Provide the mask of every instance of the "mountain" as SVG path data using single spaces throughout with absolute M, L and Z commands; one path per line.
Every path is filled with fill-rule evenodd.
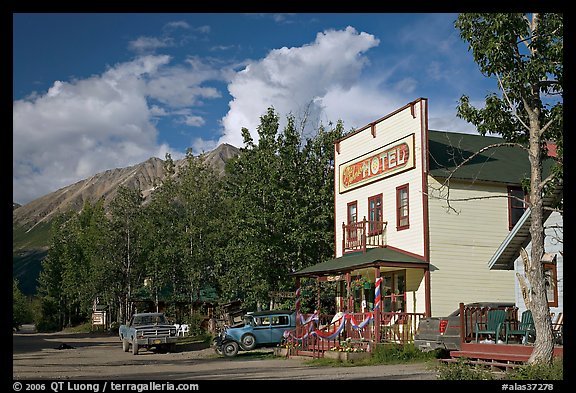
M 48 222 L 60 213 L 71 210 L 80 211 L 86 201 L 95 202 L 103 197 L 105 207 L 113 200 L 120 186 L 140 189 L 145 199 L 149 198 L 154 189 L 161 184 L 165 177 L 163 160 L 153 157 L 142 163 L 130 167 L 113 169 L 99 173 L 36 199 L 22 206 L 13 208 L 13 226 L 22 227 L 29 231 L 38 225 Z M 221 144 L 215 149 L 205 154 L 205 162 L 212 166 L 219 175 L 223 175 L 226 162 L 240 153 L 239 148 L 226 144 Z M 178 169 L 185 165 L 185 159 L 175 161 L 177 175 Z
M 79 212 L 87 201 L 93 203 L 103 198 L 105 208 L 112 201 L 120 186 L 139 188 L 146 200 L 152 197 L 154 189 L 160 185 L 165 178 L 164 161 L 158 158 L 153 157 L 139 164 L 124 168 L 118 168 L 99 173 L 36 199 L 22 206 L 17 203 L 13 202 L 13 277 L 18 279 L 21 291 L 27 295 L 33 295 L 36 291 L 37 280 L 41 267 L 41 261 L 47 255 L 49 238 L 50 221 L 60 213 L 72 210 Z M 240 154 L 240 149 L 227 144 L 221 144 L 215 149 L 204 154 L 204 162 L 213 167 L 216 173 L 220 176 L 224 174 L 226 162 Z M 186 159 L 175 161 L 175 176 L 177 177 L 180 169 L 186 165 Z

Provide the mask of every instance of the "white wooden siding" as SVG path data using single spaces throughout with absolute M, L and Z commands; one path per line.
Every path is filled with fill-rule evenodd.
M 431 293 L 431 310 L 433 316 L 447 315 L 456 309 L 460 302 L 487 301 L 514 301 L 513 271 L 490 271 L 487 263 L 508 233 L 508 212 L 507 189 L 505 185 L 490 185 L 478 183 L 464 183 L 451 181 L 450 199 L 483 198 L 459 202 L 452 201 L 451 205 L 458 213 L 449 209 L 446 201 L 438 197 L 440 184 L 436 179 L 429 177 L 429 218 Z
M 413 118 L 409 107 L 395 115 L 376 124 L 376 137 L 372 136 L 371 129 L 368 128 L 350 137 L 340 141 L 340 153 L 335 155 L 335 233 L 336 257 L 342 256 L 342 223 L 347 223 L 347 203 L 357 201 L 358 222 L 365 217 L 368 219 L 368 197 L 383 193 L 383 220 L 388 222 L 386 233 L 387 244 L 420 255 L 424 255 L 423 224 L 422 184 L 421 109 L 421 105 L 425 105 L 425 101 L 421 101 L 415 104 L 415 111 L 416 118 Z M 339 193 L 339 169 L 340 165 L 381 147 L 403 138 L 414 133 L 414 150 L 415 168 L 374 182 L 349 191 L 342 194 Z M 409 183 L 409 210 L 410 228 L 402 231 L 396 231 L 396 187 Z
M 563 311 L 563 255 L 560 253 L 563 252 L 563 229 L 551 228 L 554 225 L 563 228 L 563 218 L 561 214 L 557 212 L 553 212 L 545 222 L 545 252 L 556 254 L 558 302 L 558 307 L 550 307 L 550 311 L 556 314 Z M 514 276 L 514 282 L 516 303 L 519 309 L 519 315 L 526 310 L 526 306 L 520 290 L 518 279 Z M 519 256 L 514 263 L 515 271 L 521 274 L 525 273 L 524 272 L 523 262 Z M 531 243 L 525 248 L 530 256 Z
M 406 312 L 411 313 L 425 313 L 426 309 L 425 304 L 425 293 L 424 270 L 420 269 L 406 269 Z

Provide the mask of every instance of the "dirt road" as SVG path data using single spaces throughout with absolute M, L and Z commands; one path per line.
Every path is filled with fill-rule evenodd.
M 358 379 L 371 380 L 375 379 L 388 380 L 436 380 L 435 373 L 426 364 L 344 367 L 320 367 L 308 365 L 306 359 L 261 358 L 254 352 L 241 352 L 236 358 L 226 358 L 216 355 L 212 349 L 205 346 L 191 346 L 175 353 L 156 353 L 144 350 L 137 356 L 122 351 L 120 340 L 115 336 L 96 334 L 67 334 L 63 333 L 41 334 L 22 331 L 13 335 L 13 380 L 40 379 L 53 379 L 160 380 L 341 380 Z M 259 351 L 272 353 L 272 348 Z

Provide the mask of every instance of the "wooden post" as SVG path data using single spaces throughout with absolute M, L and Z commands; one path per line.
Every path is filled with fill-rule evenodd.
M 342 254 L 344 254 L 346 249 L 345 247 L 346 231 L 344 221 L 342 224 Z
M 300 282 L 300 278 L 298 277 L 296 277 L 295 286 L 296 284 L 295 301 L 295 306 L 297 318 L 297 323 L 299 319 L 298 317 L 300 313 L 300 297 L 301 291 Z
M 365 215 L 363 219 L 362 231 L 362 235 L 361 239 L 362 245 L 363 253 L 366 253 L 366 237 L 367 221 Z
M 347 298 L 347 306 L 348 312 L 353 312 L 354 310 L 354 301 L 351 289 L 351 276 L 350 272 L 347 272 L 346 275 Z
M 381 334 L 380 330 L 381 326 L 382 304 L 381 289 L 381 285 L 382 279 L 380 273 L 380 268 L 375 266 L 375 289 L 374 312 L 374 343 L 380 343 L 380 338 Z
M 321 295 L 320 284 L 320 277 L 317 277 L 317 281 L 316 285 L 317 289 L 317 301 L 316 310 L 318 310 L 318 314 L 320 314 L 321 298 L 320 300 Z
M 465 324 L 464 307 L 464 303 L 461 302 L 459 305 L 460 309 L 460 317 L 459 315 L 460 321 L 460 342 L 463 343 L 465 339 Z

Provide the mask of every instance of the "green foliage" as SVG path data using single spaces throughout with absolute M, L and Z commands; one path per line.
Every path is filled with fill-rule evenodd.
M 205 329 L 202 327 L 205 322 L 205 315 L 198 312 L 194 312 L 185 318 L 184 323 L 189 324 L 189 336 L 197 337 L 201 336 L 205 333 Z
M 376 345 L 373 349 L 370 357 L 347 362 L 343 362 L 335 359 L 323 358 L 311 360 L 308 363 L 315 366 L 365 366 L 387 364 L 399 364 L 425 362 L 433 360 L 436 356 L 433 352 L 427 353 L 420 351 L 411 344 L 402 345 L 390 343 Z
M 24 250 L 36 250 L 48 247 L 49 239 L 50 223 L 42 222 L 36 225 L 32 228 L 28 228 L 23 226 L 19 226 L 13 227 L 13 252 Z
M 438 377 L 439 380 L 491 380 L 496 379 L 494 375 L 487 366 L 478 365 L 474 365 L 467 363 L 468 359 L 464 358 L 458 358 L 457 361 L 448 363 L 444 362 L 439 363 L 437 367 Z
M 294 116 L 288 116 L 284 130 L 279 131 L 279 118 L 272 107 L 267 110 L 257 130 L 259 142 L 255 143 L 247 129 L 243 130 L 245 148 L 237 159 L 229 162 L 224 190 L 230 209 L 225 236 L 228 241 L 220 254 L 218 269 L 222 291 L 229 299 L 244 298 L 246 309 L 254 309 L 269 301 L 268 293 L 272 291 L 293 290 L 293 280 L 288 274 L 330 257 L 333 253 L 333 141 L 343 133 L 341 124 L 329 132 L 321 127 L 316 137 L 304 141 L 296 127 Z
M 61 318 L 61 313 L 59 309 L 58 303 L 53 298 L 45 296 L 41 299 L 40 308 L 39 312 L 35 313 L 35 319 L 34 321 L 37 332 L 51 332 L 60 331 L 62 328 Z
M 484 107 L 479 109 L 472 106 L 468 96 L 463 96 L 458 107 L 458 116 L 475 125 L 481 135 L 491 133 L 500 135 L 508 142 L 527 144 L 531 133 L 539 133 L 538 140 L 555 142 L 559 148 L 556 163 L 556 174 L 561 177 L 562 168 L 563 122 L 563 20 L 562 14 L 521 14 L 515 13 L 497 14 L 467 13 L 460 14 L 455 24 L 460 31 L 461 38 L 467 42 L 482 73 L 488 77 L 497 77 L 498 82 L 497 87 L 503 95 L 490 94 L 486 98 Z M 542 143 L 541 148 L 545 158 L 547 152 L 546 145 Z
M 534 312 L 537 337 L 535 344 L 539 363 L 552 361 L 552 335 L 547 298 L 542 283 L 544 279 L 540 263 L 544 248 L 544 231 L 543 196 L 554 190 L 556 185 L 563 184 L 563 15 L 552 13 L 466 13 L 458 16 L 454 26 L 460 30 L 460 37 L 467 42 L 483 75 L 496 79 L 499 94 L 488 94 L 483 108 L 477 108 L 472 105 L 468 96 L 462 96 L 456 114 L 476 126 L 480 135 L 493 134 L 501 135 L 506 142 L 524 150 L 530 163 L 529 183 L 524 181 L 523 186 L 529 189 L 529 205 L 531 209 L 531 254 L 524 269 L 526 286 L 531 291 L 529 308 Z M 542 166 L 553 159 L 552 176 L 543 175 Z M 556 157 L 548 158 L 548 143 L 557 144 Z
M 333 256 L 333 230 L 334 140 L 343 134 L 341 122 L 329 131 L 322 126 L 315 137 L 303 140 L 292 117 L 288 117 L 287 127 L 280 133 L 278 117 L 271 107 L 261 119 L 258 142 L 254 143 L 248 131 L 244 129 L 245 145 L 239 158 L 229 161 L 226 175 L 222 178 L 206 163 L 204 155 L 194 156 L 188 150 L 185 165 L 176 165 L 168 154 L 164 166 L 166 177 L 156 188 L 149 203 L 144 204 L 140 190 L 120 187 L 107 212 L 103 209 L 103 201 L 85 204 L 81 212 L 62 214 L 53 221 L 48 255 L 43 261 L 38 290 L 41 301 L 37 319 L 44 330 L 59 329 L 89 320 L 94 303 L 105 305 L 115 321 L 123 323 L 132 315 L 135 300 L 142 302 L 138 307 L 156 308 L 162 301 L 169 306 L 166 315 L 179 321 L 189 320 L 191 328 L 201 330 L 201 323 L 191 305 L 201 302 L 201 292 L 211 288 L 219 293 L 222 302 L 241 299 L 246 310 L 268 305 L 270 291 L 294 291 L 294 281 L 290 273 Z M 332 294 L 324 293 L 321 307 L 333 303 Z M 293 308 L 293 299 L 289 299 L 281 306 Z M 315 298 L 316 289 L 310 292 L 310 299 Z M 187 304 L 188 309 L 175 305 Z
M 434 358 L 435 354 L 432 352 L 422 352 L 412 344 L 401 345 L 392 343 L 387 343 L 385 344 L 380 344 L 375 346 L 372 352 L 373 361 L 378 364 L 386 364 L 403 363 L 421 361 L 426 361 Z
M 18 280 L 13 279 L 13 305 L 12 309 L 13 321 L 13 328 L 19 329 L 22 324 L 32 322 L 32 311 L 30 303 L 26 297 L 20 290 Z
M 515 380 L 563 380 L 563 358 L 559 357 L 554 359 L 552 363 L 548 364 L 537 363 L 518 366 L 506 372 L 506 379 Z

